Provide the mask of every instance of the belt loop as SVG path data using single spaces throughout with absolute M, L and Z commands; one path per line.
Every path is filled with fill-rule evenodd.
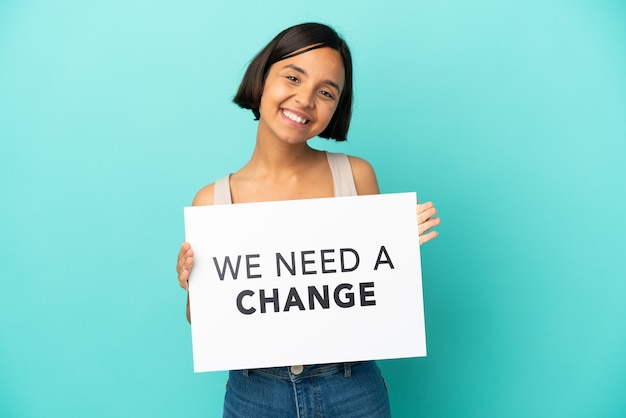
M 347 378 L 351 378 L 351 363 L 344 363 L 344 377 Z
M 243 370 L 242 370 L 244 377 L 249 377 L 249 369 L 245 369 Z

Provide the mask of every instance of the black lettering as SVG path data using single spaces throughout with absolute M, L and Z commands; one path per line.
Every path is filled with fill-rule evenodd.
M 345 289 L 350 290 L 354 287 L 350 284 L 343 283 L 338 285 L 334 292 L 334 297 L 335 303 L 340 307 L 345 308 L 354 307 L 354 293 L 350 292 L 346 292 L 345 295 L 347 301 L 342 301 L 340 297 L 340 292 Z
M 326 263 L 330 262 L 331 263 L 335 261 L 335 259 L 333 258 L 327 258 L 324 256 L 328 253 L 334 253 L 334 249 L 324 249 L 326 250 L 321 250 L 321 255 L 322 273 L 334 273 L 337 271 L 334 269 L 327 269 L 326 267 Z
M 318 273 L 314 270 L 308 271 L 306 269 L 306 265 L 308 264 L 312 264 L 316 261 L 312 260 L 309 260 L 305 259 L 306 254 L 307 255 L 313 254 L 316 252 L 312 250 L 308 250 L 310 251 L 302 251 L 301 253 L 302 269 L 302 274 L 305 275 L 314 274 Z
M 280 267 L 281 261 L 284 266 L 285 266 L 292 276 L 294 276 L 296 267 L 295 266 L 295 253 L 291 251 L 291 267 L 285 260 L 280 253 L 276 253 L 276 258 L 277 276 L 280 277 L 281 275 L 281 271 Z
M 253 258 L 259 258 L 261 254 L 252 254 L 250 255 L 246 255 L 246 263 L 247 277 L 248 279 L 255 278 L 262 278 L 261 274 L 252 274 L 251 271 L 252 268 L 257 268 L 261 265 L 257 264 L 251 264 L 250 260 Z
M 267 303 L 273 303 L 274 305 L 274 312 L 279 312 L 280 308 L 279 309 L 278 289 L 274 288 L 272 292 L 273 296 L 274 297 L 266 298 L 265 294 L 265 290 L 263 289 L 260 290 L 260 301 L 261 313 L 266 313 L 266 307 Z
M 379 269 L 378 268 L 379 264 L 389 264 L 390 268 L 394 270 L 394 267 L 385 247 L 386 246 L 381 246 L 377 259 L 374 269 L 375 270 Z M 383 253 L 385 256 L 385 260 L 381 260 Z
M 243 314 L 248 315 L 252 314 L 256 312 L 256 308 L 252 307 L 250 308 L 246 308 L 244 307 L 242 302 L 244 297 L 247 296 L 253 296 L 254 292 L 251 290 L 245 290 L 241 292 L 240 292 L 238 296 L 237 297 L 237 307 L 239 311 Z
M 357 252 L 353 249 L 349 248 L 342 248 L 341 250 L 340 248 L 340 253 L 341 271 L 344 272 L 350 272 L 356 270 L 359 264 L 359 256 Z M 345 260 L 344 253 L 349 252 L 355 255 L 355 262 L 354 266 L 350 267 L 346 267 L 345 264 Z
M 287 299 L 286 304 L 285 302 L 284 312 L 288 312 L 291 307 L 296 306 L 301 310 L 305 310 L 305 306 L 304 306 L 300 297 L 295 287 L 291 287 Z
M 317 301 L 323 309 L 329 309 L 329 292 L 328 285 L 323 285 L 323 296 L 320 294 L 315 286 L 308 286 L 309 304 L 309 309 L 312 310 L 314 309 L 314 299 L 318 300 Z
M 224 262 L 223 268 L 221 271 L 218 261 L 216 257 L 212 257 L 220 280 L 224 280 L 227 265 L 229 269 L 233 278 L 233 279 L 237 279 L 238 275 L 239 265 L 240 267 L 241 256 L 237 256 L 237 261 L 236 266 L 234 270 L 229 256 L 226 256 Z
M 369 288 L 373 288 L 375 283 L 371 282 L 367 282 L 365 283 L 361 283 L 359 284 L 360 290 L 360 298 L 361 306 L 375 306 L 377 302 L 373 299 L 367 301 L 367 297 L 373 297 L 374 295 L 374 291 L 369 291 L 365 289 Z

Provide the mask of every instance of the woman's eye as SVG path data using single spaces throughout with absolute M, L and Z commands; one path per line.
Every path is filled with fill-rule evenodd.
M 321 94 L 326 97 L 332 99 L 334 99 L 334 96 L 332 94 L 327 91 L 322 90 L 321 92 L 320 90 L 320 94 Z
M 293 83 L 297 83 L 300 80 L 297 77 L 293 76 L 286 76 L 286 78 L 290 81 L 295 82 Z

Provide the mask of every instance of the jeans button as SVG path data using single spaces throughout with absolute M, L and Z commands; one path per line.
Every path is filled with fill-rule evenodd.
M 302 373 L 304 368 L 302 365 L 298 365 L 296 366 L 292 366 L 290 367 L 291 373 L 295 374 L 293 375 L 298 375 Z

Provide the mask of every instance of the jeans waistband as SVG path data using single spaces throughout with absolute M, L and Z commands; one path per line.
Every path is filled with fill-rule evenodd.
M 352 367 L 363 362 L 348 362 L 344 363 L 335 363 L 311 365 L 303 366 L 301 373 L 294 373 L 292 369 L 296 366 L 277 367 L 253 369 L 246 369 L 242 370 L 243 375 L 248 377 L 250 373 L 258 373 L 267 375 L 282 379 L 291 381 L 313 377 L 318 377 L 341 373 L 347 378 L 351 377 Z

